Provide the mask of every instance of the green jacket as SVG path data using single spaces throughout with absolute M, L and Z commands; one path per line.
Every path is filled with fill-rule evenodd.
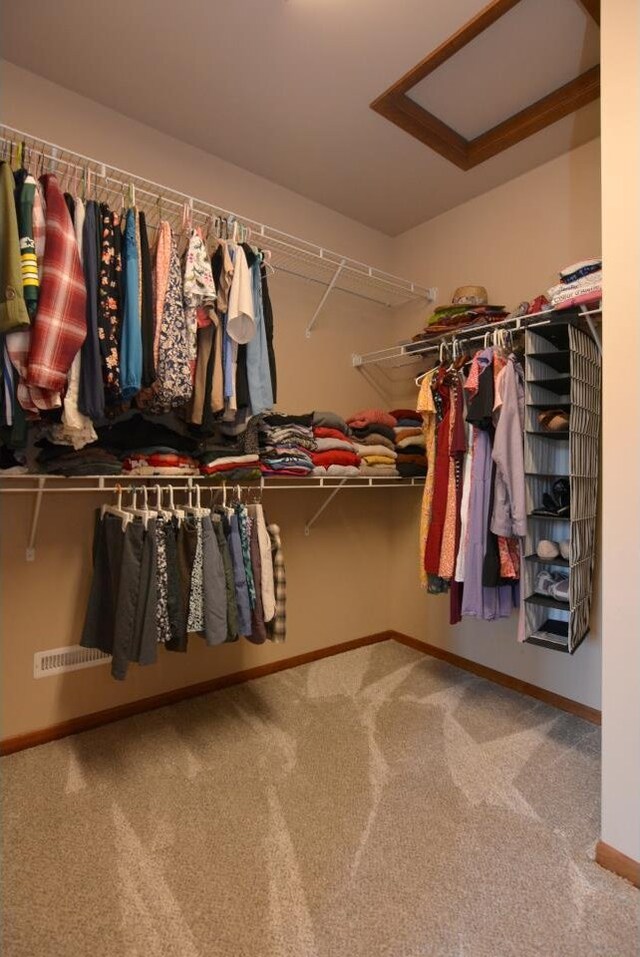
M 14 178 L 10 165 L 5 162 L 0 165 L 0 334 L 5 334 L 19 328 L 29 326 L 30 321 L 23 290 L 21 259 L 18 226 L 14 195 Z

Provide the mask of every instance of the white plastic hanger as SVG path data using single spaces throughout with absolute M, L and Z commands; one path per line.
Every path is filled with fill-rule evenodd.
M 183 521 L 185 517 L 185 512 L 181 509 L 175 506 L 174 499 L 174 490 L 172 485 L 168 485 L 169 499 L 169 504 L 171 512 L 176 519 L 177 519 L 179 523 Z
M 122 486 L 116 486 L 117 494 L 116 504 L 112 505 L 106 504 L 101 507 L 101 519 L 104 519 L 106 514 L 110 514 L 120 518 L 122 521 L 122 531 L 125 531 L 129 523 L 133 520 L 133 516 L 129 511 L 125 511 L 122 506 Z

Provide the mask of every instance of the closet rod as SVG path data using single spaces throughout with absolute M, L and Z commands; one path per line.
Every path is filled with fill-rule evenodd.
M 415 283 L 333 251 L 314 243 L 190 195 L 72 150 L 68 149 L 5 124 L 0 124 L 0 142 L 17 145 L 23 142 L 29 151 L 43 156 L 48 161 L 79 172 L 84 172 L 88 169 L 105 183 L 112 183 L 123 191 L 133 185 L 137 193 L 147 197 L 154 205 L 159 201 L 175 206 L 175 214 L 187 204 L 192 215 L 203 217 L 205 222 L 214 214 L 247 225 L 261 245 L 301 259 L 316 267 L 331 271 L 332 276 L 338 266 L 355 281 L 367 284 L 387 294 L 387 298 L 373 299 L 380 304 L 398 305 L 415 300 L 435 301 L 436 290 Z M 339 289 L 357 296 L 360 291 L 339 285 Z M 310 279 L 304 272 L 300 273 L 288 270 L 295 275 Z M 395 303 L 386 301 L 389 297 L 398 299 Z M 329 285 L 331 275 L 324 284 Z

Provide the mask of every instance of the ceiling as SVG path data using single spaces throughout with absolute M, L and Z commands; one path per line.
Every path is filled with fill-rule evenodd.
M 160 0 L 151 3 L 111 0 L 98 17 L 86 0 L 30 0 L 27 27 L 21 3 L 3 5 L 1 54 L 9 60 L 85 96 L 286 187 L 393 236 L 599 135 L 599 103 L 595 102 L 468 172 L 462 171 L 368 108 L 372 100 L 485 6 L 484 0 L 403 0 L 390 8 L 387 0 Z M 416 99 L 465 135 L 482 130 L 598 61 L 598 34 L 577 0 L 525 0 L 411 93 Z

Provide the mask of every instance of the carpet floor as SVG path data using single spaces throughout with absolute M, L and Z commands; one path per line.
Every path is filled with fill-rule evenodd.
M 2 760 L 4 804 L 3 957 L 535 957 L 637 957 L 639 893 L 629 884 L 597 866 L 592 859 L 599 828 L 599 728 L 480 679 L 393 642 L 380 643 L 7 757 Z

